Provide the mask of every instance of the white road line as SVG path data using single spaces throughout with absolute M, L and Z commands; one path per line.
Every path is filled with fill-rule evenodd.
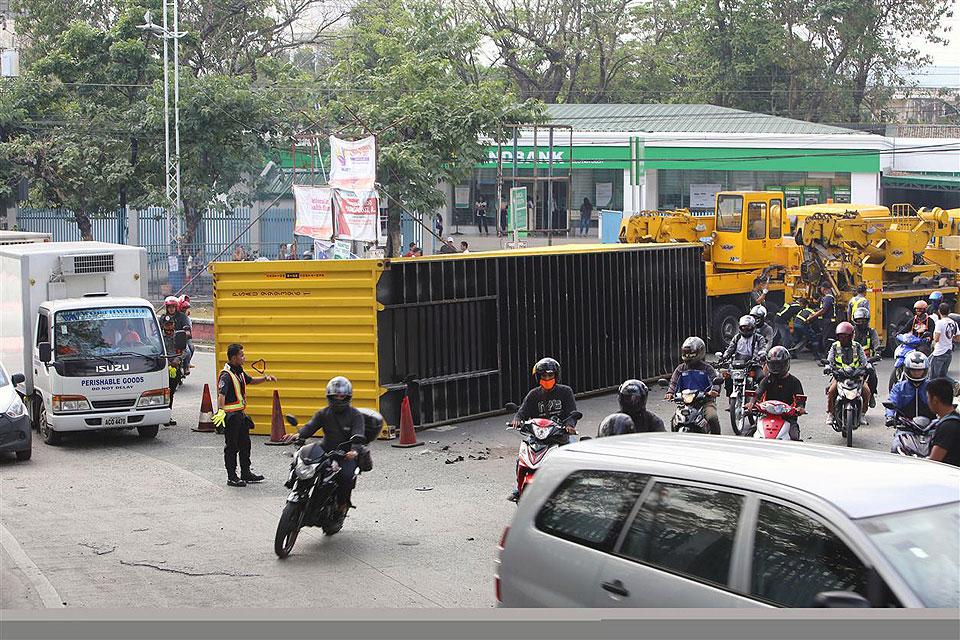
M 38 593 L 43 603 L 46 608 L 63 608 L 64 604 L 60 596 L 51 583 L 24 551 L 18 542 L 2 523 L 0 523 L 0 543 L 21 571 L 27 578 Z

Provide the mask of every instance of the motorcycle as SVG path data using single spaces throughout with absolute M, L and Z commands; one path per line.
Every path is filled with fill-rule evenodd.
M 518 452 L 517 485 L 517 502 L 527 486 L 531 483 L 536 472 L 550 453 L 560 447 L 579 437 L 576 433 L 572 434 L 567 433 L 565 427 L 556 421 L 545 418 L 534 418 L 521 422 L 517 427 L 508 422 L 506 430 L 514 430 L 521 434 L 521 441 Z M 571 413 L 570 417 L 576 420 L 583 418 L 582 413 L 576 411 Z M 517 411 L 517 405 L 511 403 L 506 406 L 509 411 Z M 588 440 L 589 436 L 578 439 Z
M 853 431 L 859 427 L 863 411 L 862 389 L 867 376 L 868 370 L 866 366 L 856 368 L 852 367 L 835 368 L 824 361 L 820 362 L 825 365 L 823 371 L 824 375 L 833 377 L 837 382 L 837 394 L 833 412 L 832 428 L 843 435 L 846 441 L 846 446 L 853 447 Z M 880 357 L 875 357 L 868 360 L 871 364 L 879 361 Z
M 743 435 L 759 439 L 792 440 L 790 433 L 790 418 L 795 418 L 806 413 L 805 408 L 806 396 L 797 395 L 793 405 L 774 400 L 766 400 L 756 404 L 752 411 L 756 418 L 752 432 L 746 431 Z M 748 404 L 756 394 L 752 391 L 747 391 L 747 398 Z
M 728 372 L 733 381 L 731 393 L 729 397 L 729 412 L 732 429 L 735 435 L 741 435 L 744 430 L 753 426 L 750 416 L 744 410 L 746 392 L 755 389 L 757 383 L 755 378 L 756 370 L 762 363 L 756 360 L 743 361 L 731 360 L 717 362 L 716 366 Z M 723 355 L 718 353 L 718 358 Z
M 883 406 L 896 412 L 892 420 L 895 431 L 891 445 L 891 453 L 912 457 L 925 458 L 929 457 L 936 428 L 933 421 L 925 416 L 907 417 L 900 411 L 894 403 L 885 400 Z
M 290 554 L 301 529 L 307 526 L 319 526 L 327 536 L 333 535 L 340 531 L 344 522 L 344 516 L 338 508 L 336 497 L 338 478 L 343 469 L 338 462 L 354 445 L 367 443 L 367 439 L 360 435 L 355 435 L 332 451 L 324 452 L 319 442 L 301 446 L 294 455 L 288 479 L 284 486 L 291 490 L 288 496 L 276 530 L 274 548 L 276 555 L 284 559 Z M 286 421 L 293 426 L 297 426 L 297 420 L 292 416 L 286 416 Z M 353 481 L 361 472 L 357 467 Z
M 904 379 L 904 363 L 907 356 L 914 351 L 929 345 L 932 337 L 929 332 L 925 332 L 922 336 L 918 336 L 912 333 L 897 334 L 896 338 L 897 346 L 894 353 L 894 367 L 891 372 L 888 384 L 888 392 L 892 389 L 894 385 Z
M 713 398 L 709 395 L 709 391 L 704 391 L 692 389 L 684 389 L 675 394 L 673 400 L 678 407 L 671 419 L 671 431 L 683 433 L 695 433 L 706 434 L 710 432 L 709 424 L 706 418 L 705 407 Z M 658 381 L 659 386 L 664 387 L 668 384 L 664 378 Z M 712 384 L 718 385 L 722 382 L 722 378 L 716 378 Z

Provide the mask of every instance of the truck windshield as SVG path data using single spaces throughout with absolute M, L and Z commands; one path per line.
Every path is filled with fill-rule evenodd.
M 145 307 L 107 307 L 56 312 L 54 326 L 55 343 L 54 347 L 57 359 L 67 359 L 100 356 L 106 357 L 125 354 L 137 354 L 151 357 L 162 356 L 164 351 L 156 318 L 152 309 Z
M 717 231 L 737 232 L 741 231 L 742 225 L 743 197 L 738 195 L 719 195 L 717 206 Z

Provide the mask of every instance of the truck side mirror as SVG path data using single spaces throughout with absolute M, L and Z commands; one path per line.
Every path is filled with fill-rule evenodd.
M 185 350 L 187 346 L 187 341 L 186 332 L 182 330 L 175 331 L 174 340 L 175 348 L 179 351 Z
M 11 381 L 14 386 L 25 382 L 25 375 L 21 373 L 16 373 L 11 376 Z
M 50 363 L 52 360 L 52 350 L 50 342 L 42 342 L 38 344 L 39 357 L 41 362 L 46 363 Z

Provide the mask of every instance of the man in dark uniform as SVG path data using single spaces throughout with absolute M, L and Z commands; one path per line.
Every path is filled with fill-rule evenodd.
M 224 462 L 228 477 L 227 485 L 237 487 L 242 487 L 251 482 L 261 482 L 265 478 L 252 472 L 250 459 L 251 443 L 249 432 L 253 425 L 252 420 L 245 414 L 246 402 L 246 384 L 257 385 L 267 381 L 276 382 L 277 378 L 271 375 L 252 377 L 243 370 L 245 357 L 242 345 L 234 343 L 227 348 L 227 362 L 220 374 L 218 381 L 218 411 L 213 418 L 214 425 L 223 428 L 225 437 Z M 241 470 L 240 477 L 236 471 L 238 456 Z

